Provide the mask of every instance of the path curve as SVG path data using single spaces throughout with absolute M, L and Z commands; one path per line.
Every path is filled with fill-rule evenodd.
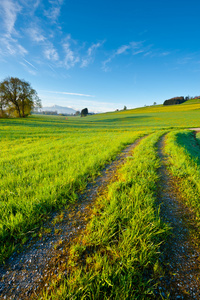
M 47 285 L 48 280 L 54 276 L 59 276 L 59 272 L 63 274 L 62 265 L 67 261 L 67 250 L 74 239 L 82 233 L 87 223 L 96 199 L 97 195 L 101 194 L 108 184 L 113 180 L 114 180 L 117 168 L 121 166 L 132 151 L 144 137 L 142 137 L 122 151 L 113 162 L 104 168 L 100 176 L 96 178 L 95 182 L 88 184 L 84 193 L 85 194 L 80 195 L 78 202 L 69 208 L 53 214 L 50 220 L 47 221 L 43 226 L 45 229 L 40 239 L 36 241 L 30 239 L 24 246 L 24 250 L 19 254 L 15 253 L 9 258 L 4 266 L 0 266 L 0 299 L 11 299 L 13 300 L 28 299 L 32 296 L 36 299 L 38 290 Z

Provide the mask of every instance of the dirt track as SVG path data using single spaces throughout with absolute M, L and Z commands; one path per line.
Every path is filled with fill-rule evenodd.
M 165 300 L 169 292 L 170 294 L 170 299 L 200 299 L 200 266 L 199 255 L 200 253 L 196 247 L 191 237 L 190 233 L 191 225 L 195 231 L 196 229 L 193 220 L 193 216 L 187 207 L 185 207 L 181 201 L 179 193 L 173 182 L 174 180 L 167 170 L 167 158 L 164 153 L 165 136 L 163 136 L 158 145 L 158 153 L 162 163 L 160 170 L 160 187 L 158 196 L 161 207 L 161 217 L 164 222 L 168 223 L 172 228 L 172 234 L 166 243 L 161 247 L 161 251 L 163 254 L 160 262 L 165 274 L 161 279 L 157 290 L 161 293 Z

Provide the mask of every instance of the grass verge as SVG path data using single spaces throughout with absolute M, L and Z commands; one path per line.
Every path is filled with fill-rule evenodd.
M 134 150 L 134 155 L 128 158 L 126 162 L 118 171 L 118 180 L 110 184 L 104 195 L 98 198 L 91 220 L 86 229 L 84 236 L 80 237 L 77 243 L 71 246 L 66 268 L 68 273 L 67 277 L 63 278 L 62 275 L 60 281 L 52 279 L 51 285 L 48 291 L 44 292 L 42 299 L 147 299 L 147 297 L 153 297 L 153 280 L 161 271 L 158 261 L 160 244 L 165 238 L 169 231 L 166 225 L 161 223 L 159 216 L 159 211 L 156 207 L 156 201 L 155 194 L 157 187 L 158 176 L 157 171 L 160 165 L 160 162 L 156 152 L 157 143 L 163 132 L 157 132 L 144 139 Z
M 171 132 L 167 135 L 166 144 L 165 150 L 168 156 L 169 162 L 168 167 L 171 173 L 174 177 L 174 183 L 178 188 L 185 203 L 195 215 L 197 223 L 200 224 L 200 204 L 199 200 L 200 186 L 200 149 L 193 132 L 186 130 L 176 131 Z

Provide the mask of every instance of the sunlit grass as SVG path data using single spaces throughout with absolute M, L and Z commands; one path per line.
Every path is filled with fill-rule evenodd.
M 160 163 L 157 153 L 157 143 L 163 132 L 160 131 L 144 139 L 139 146 L 135 147 L 133 157 L 129 157 L 126 163 L 118 171 L 118 178 L 116 182 L 110 184 L 106 193 L 98 199 L 97 203 L 94 210 L 92 219 L 88 226 L 84 235 L 77 244 L 72 245 L 67 266 L 68 274 L 67 278 L 58 283 L 52 283 L 51 289 L 53 290 L 51 296 L 48 292 L 44 294 L 44 299 L 146 299 L 153 294 L 153 284 L 151 281 L 155 276 L 159 276 L 162 271 L 158 262 L 160 242 L 164 239 L 168 233 L 168 228 L 159 220 L 159 211 L 155 204 L 156 200 L 155 195 L 159 178 L 157 173 Z
M 66 204 L 77 200 L 77 194 L 86 187 L 87 182 L 99 174 L 99 170 L 103 168 L 105 164 L 115 158 L 117 154 L 128 144 L 132 143 L 145 132 L 103 132 L 99 136 L 95 132 L 81 133 L 69 133 L 61 138 L 52 131 L 52 136 L 47 137 L 19 139 L 1 139 L 1 145 L 0 170 L 0 214 L 1 218 L 0 222 L 1 254 L 1 260 L 10 255 L 16 245 L 20 243 L 22 234 L 25 233 L 39 222 L 45 220 L 52 209 L 59 208 Z

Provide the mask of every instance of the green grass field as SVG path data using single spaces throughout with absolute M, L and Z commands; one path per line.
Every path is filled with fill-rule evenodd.
M 159 165 L 159 159 L 156 153 L 156 143 L 163 134 L 167 132 L 166 152 L 170 158 L 169 165 L 170 172 L 181 181 L 180 191 L 187 199 L 186 203 L 195 213 L 199 223 L 200 209 L 198 200 L 199 190 L 200 166 L 199 134 L 196 140 L 192 132 L 184 129 L 192 127 L 200 127 L 200 101 L 189 101 L 184 104 L 166 107 L 160 105 L 84 117 L 32 116 L 26 119 L 0 119 L 0 221 L 0 263 L 29 238 L 27 232 L 41 225 L 43 221 L 47 219 L 51 212 L 76 201 L 78 193 L 84 190 L 88 182 L 95 179 L 105 165 L 113 160 L 121 150 L 142 136 L 148 135 L 136 149 L 134 159 L 129 159 L 120 172 L 119 180 L 109 187 L 109 194 L 105 196 L 103 212 L 97 219 L 93 219 L 88 226 L 88 234 L 84 247 L 80 249 L 75 246 L 71 253 L 83 253 L 87 247 L 98 247 L 98 251 L 87 258 L 85 267 L 88 274 L 83 276 L 82 269 L 77 268 L 71 275 L 73 283 L 69 286 L 65 283 L 61 284 L 60 293 L 54 291 L 53 298 L 58 299 L 66 299 L 69 295 L 75 300 L 88 295 L 91 300 L 97 292 L 100 300 L 103 291 L 107 298 L 117 299 L 117 293 L 122 290 L 126 298 L 150 295 L 153 289 L 144 274 L 148 271 L 153 274 L 159 269 L 157 265 L 159 242 L 167 236 L 169 229 L 159 221 L 159 211 L 155 204 L 154 196 L 159 178 L 157 172 Z M 94 272 L 95 276 L 86 284 L 89 280 L 90 272 Z M 113 242 L 116 238 L 117 233 L 117 242 L 113 247 Z M 135 286 L 134 291 L 130 290 L 131 286 Z M 108 255 L 102 257 L 102 252 Z

